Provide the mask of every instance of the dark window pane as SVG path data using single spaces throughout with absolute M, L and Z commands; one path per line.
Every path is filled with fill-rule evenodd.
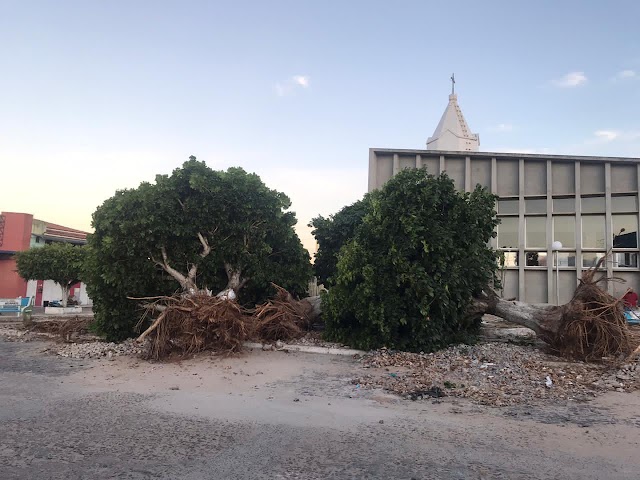
M 603 249 L 606 248 L 605 239 L 605 215 L 590 215 L 582 217 L 582 248 L 599 248 Z
M 613 215 L 612 219 L 613 229 L 613 248 L 637 248 L 638 246 L 637 232 L 638 228 L 638 215 Z
M 516 200 L 498 200 L 498 214 L 519 214 L 519 200 L 515 199 Z
M 527 217 L 525 220 L 526 244 L 526 248 L 545 248 L 547 243 L 546 238 L 546 217 Z
M 553 213 L 575 213 L 575 198 L 557 198 L 553 200 Z
M 612 212 L 637 212 L 638 210 L 637 195 L 627 195 L 623 196 L 612 196 Z
M 518 227 L 519 219 L 516 217 L 504 217 L 500 219 L 501 223 L 497 226 L 497 232 L 498 248 L 503 249 L 514 248 L 518 249 Z
M 530 214 L 545 214 L 547 211 L 547 205 L 546 207 L 547 199 L 525 199 L 525 213 Z
M 601 196 L 597 197 L 582 197 L 581 202 L 581 207 L 582 213 L 605 213 L 605 197 Z
M 525 257 L 526 255 L 526 266 L 547 266 L 547 252 L 526 252 Z

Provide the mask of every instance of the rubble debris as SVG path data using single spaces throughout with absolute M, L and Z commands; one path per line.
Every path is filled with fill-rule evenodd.
M 352 382 L 366 389 L 381 388 L 409 399 L 416 400 L 437 396 L 430 393 L 440 392 L 448 397 L 467 398 L 481 404 L 496 406 L 539 403 L 567 400 L 586 401 L 604 392 L 618 389 L 628 392 L 640 389 L 640 365 L 637 360 L 619 365 L 566 360 L 546 353 L 534 346 L 499 343 L 486 343 L 471 346 L 458 345 L 430 354 L 416 354 L 382 349 L 365 355 L 359 360 L 365 371 Z

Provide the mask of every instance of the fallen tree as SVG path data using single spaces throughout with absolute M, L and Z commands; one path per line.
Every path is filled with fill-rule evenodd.
M 498 316 L 509 322 L 524 326 L 534 331 L 540 340 L 546 343 L 556 352 L 564 356 L 587 361 L 597 361 L 610 358 L 626 358 L 636 345 L 632 340 L 623 312 L 623 302 L 608 293 L 598 285 L 608 280 L 605 274 L 598 270 L 604 260 L 604 257 L 597 266 L 585 272 L 570 302 L 559 306 L 544 304 L 533 304 L 502 299 L 489 289 L 478 297 L 473 299 L 467 313 L 470 318 L 477 318 L 486 313 Z
M 244 306 L 262 303 L 274 293 L 269 282 L 274 282 L 296 295 L 305 293 L 312 272 L 309 255 L 302 245 L 294 229 L 296 222 L 295 214 L 289 210 L 291 203 L 287 196 L 266 186 L 258 176 L 235 167 L 222 172 L 213 170 L 204 163 L 192 157 L 169 175 L 158 175 L 154 183 L 143 183 L 138 188 L 118 192 L 97 209 L 93 216 L 94 233 L 89 239 L 89 256 L 86 266 L 89 294 L 93 300 L 97 331 L 111 340 L 119 340 L 132 335 L 140 315 L 140 307 L 146 309 L 148 302 L 153 304 L 154 315 L 150 318 L 152 327 L 158 314 L 170 307 L 186 308 L 189 296 L 200 305 L 206 296 L 226 301 L 236 300 Z M 206 301 L 207 307 L 221 307 L 216 300 Z

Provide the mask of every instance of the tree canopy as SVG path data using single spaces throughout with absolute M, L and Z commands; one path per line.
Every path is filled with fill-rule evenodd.
M 68 297 L 68 293 L 71 286 L 80 281 L 86 255 L 86 248 L 65 243 L 52 243 L 39 248 L 32 248 L 26 251 L 20 252 L 16 255 L 18 274 L 26 280 L 51 280 L 62 287 L 62 303 L 66 308 Z
M 136 320 L 136 302 L 126 298 L 168 294 L 180 289 L 187 293 L 195 290 L 230 291 L 246 304 L 263 300 L 269 293 L 271 281 L 298 295 L 305 293 L 311 273 L 309 254 L 303 247 L 293 228 L 296 223 L 295 213 L 288 211 L 291 202 L 285 194 L 268 188 L 257 175 L 248 173 L 239 167 L 217 172 L 191 156 L 188 161 L 170 175 L 157 175 L 154 183 L 144 183 L 135 189 L 119 191 L 96 210 L 93 216 L 94 234 L 90 236 L 91 256 L 88 263 L 91 279 L 88 283 L 89 293 L 93 300 L 97 326 L 100 332 L 112 338 L 131 336 Z
M 496 198 L 480 186 L 470 193 L 456 192 L 453 181 L 444 174 L 438 177 L 427 174 L 425 168 L 400 171 L 381 189 L 369 195 L 361 225 L 339 253 L 334 284 L 323 298 L 323 316 L 325 320 L 327 338 L 365 349 L 385 346 L 416 351 L 431 351 L 461 340 L 479 325 L 466 322 L 465 311 L 472 297 L 495 279 L 496 253 L 487 245 L 497 223 L 494 208 Z
M 356 229 L 362 222 L 368 201 L 368 195 L 365 198 L 343 208 L 335 214 L 328 217 L 318 216 L 311 221 L 309 226 L 313 228 L 312 233 L 317 241 L 318 247 L 315 257 L 314 272 L 319 282 L 327 287 L 331 287 L 332 279 L 336 272 L 339 251 L 354 235 Z

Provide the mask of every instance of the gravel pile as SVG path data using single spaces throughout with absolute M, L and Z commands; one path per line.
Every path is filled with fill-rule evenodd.
M 120 343 L 107 342 L 99 341 L 98 337 L 87 335 L 81 335 L 80 342 L 74 343 L 57 343 L 50 348 L 50 351 L 62 357 L 83 359 L 92 358 L 101 358 L 105 357 L 110 358 L 117 356 L 130 355 L 136 356 L 142 353 L 143 347 L 136 345 L 132 339 L 126 340 Z M 26 342 L 37 340 L 54 340 L 59 341 L 59 337 L 50 333 L 32 332 L 7 325 L 2 325 L 0 328 L 0 336 L 9 341 Z
M 96 341 L 97 342 L 77 343 L 73 343 L 57 345 L 54 350 L 56 354 L 63 357 L 84 359 L 91 358 L 101 358 L 105 357 L 110 358 L 117 356 L 129 355 L 134 356 L 140 355 L 143 351 L 142 347 L 135 344 L 133 339 L 129 339 L 120 343 Z
M 417 354 L 379 350 L 363 356 L 361 360 L 362 366 L 370 371 L 353 381 L 363 388 L 382 388 L 413 400 L 431 397 L 449 396 L 468 398 L 481 404 L 496 406 L 543 403 L 556 400 L 570 400 L 585 401 L 603 392 L 613 390 L 624 392 L 640 389 L 640 366 L 637 361 L 617 368 L 609 367 L 604 365 L 570 361 L 545 354 L 538 347 L 498 343 L 486 343 L 472 346 L 458 345 L 432 354 Z

